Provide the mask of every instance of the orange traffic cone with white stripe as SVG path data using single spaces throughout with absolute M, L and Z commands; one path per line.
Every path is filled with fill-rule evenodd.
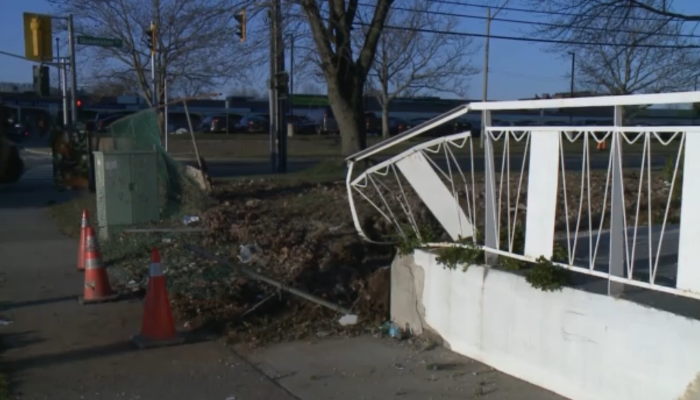
M 90 225 L 89 215 L 87 210 L 83 210 L 81 221 L 81 230 L 79 244 L 78 253 L 77 268 L 80 272 L 85 270 L 85 253 L 86 249 L 87 229 Z
M 79 298 L 80 304 L 90 304 L 111 301 L 116 299 L 120 296 L 111 288 L 107 272 L 103 264 L 98 242 L 93 227 L 86 227 L 85 273 L 84 295 Z
M 175 329 L 174 322 L 167 293 L 166 283 L 162 271 L 161 260 L 159 252 L 155 247 L 152 251 L 152 258 L 149 271 L 149 278 L 144 305 L 144 311 L 141 330 L 140 334 L 131 338 L 139 348 L 157 347 L 180 344 L 184 341 L 184 337 L 179 334 Z

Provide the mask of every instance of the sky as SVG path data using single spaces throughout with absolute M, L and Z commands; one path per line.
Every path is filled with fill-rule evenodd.
M 564 92 L 569 90 L 569 82 L 570 58 L 557 55 L 546 51 L 546 45 L 540 44 L 492 39 L 490 45 L 490 55 L 488 95 L 489 100 L 500 100 L 532 97 L 536 94 Z M 24 50 L 22 20 L 22 12 L 51 13 L 51 8 L 46 0 L 0 0 L 0 51 L 23 55 Z M 32 71 L 30 62 L 1 55 L 2 62 L 0 72 L 0 82 L 31 82 Z M 491 31 L 492 35 L 522 36 L 527 26 L 499 21 L 492 21 Z M 460 26 L 454 30 L 472 33 L 485 34 L 485 21 L 461 18 Z M 700 0 L 676 0 L 673 7 L 679 11 L 700 13 Z M 482 75 L 472 77 L 468 91 L 469 98 L 480 98 L 482 91 Z M 534 14 L 502 10 L 496 17 L 523 20 L 531 20 Z M 459 13 L 485 17 L 487 11 L 483 8 L 466 6 L 459 6 Z M 479 43 L 481 47 L 474 57 L 473 64 L 482 69 L 484 60 L 483 39 L 475 38 L 475 43 Z M 460 2 L 474 5 L 499 4 L 485 0 L 457 0 Z M 508 7 L 525 7 L 517 0 L 510 0 Z

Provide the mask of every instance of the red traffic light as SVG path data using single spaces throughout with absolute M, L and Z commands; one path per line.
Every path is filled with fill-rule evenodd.
M 76 104 L 78 107 L 82 107 L 82 102 L 81 100 L 77 100 L 76 103 Z

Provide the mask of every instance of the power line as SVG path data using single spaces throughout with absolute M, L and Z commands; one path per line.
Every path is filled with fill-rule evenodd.
M 493 73 L 503 75 L 515 77 L 536 80 L 549 83 L 560 82 L 564 81 L 568 82 L 570 78 L 551 76 L 553 77 L 548 77 L 542 76 L 509 71 L 497 69 L 489 68 L 489 74 Z
M 644 48 L 653 49 L 699 49 L 700 45 L 690 45 L 636 44 L 632 45 L 626 44 L 599 42 L 591 42 L 571 40 L 542 39 L 497 35 L 489 35 L 490 39 L 495 39 L 536 43 L 561 44 L 587 46 L 626 47 Z M 391 29 L 432 34 L 468 37 L 486 38 L 488 36 L 483 34 L 464 32 L 455 32 L 431 29 L 413 28 L 402 27 L 390 25 L 385 25 L 384 29 Z M 365 26 L 369 28 L 370 24 L 361 22 L 354 22 L 354 25 Z
M 700 38 L 700 35 L 684 34 L 676 34 L 649 32 L 640 32 L 629 30 L 605 28 L 585 27 L 576 27 L 575 30 L 584 30 L 634 34 L 645 35 L 652 35 L 674 37 Z M 392 6 L 392 9 L 402 11 L 417 13 L 423 13 L 432 15 L 451 16 L 468 19 L 485 20 L 489 19 L 485 16 L 479 16 L 450 12 L 430 10 L 421 10 Z M 567 29 L 569 26 L 558 24 L 542 22 L 503 18 L 491 18 L 492 21 L 498 21 L 510 23 L 533 25 L 537 25 L 561 29 Z M 358 5 L 370 7 L 377 7 L 373 4 L 363 3 L 358 3 Z M 442 2 L 437 0 L 431 0 L 434 2 Z
M 514 7 L 498 7 L 506 11 L 509 11 L 527 13 L 545 15 L 555 15 L 575 17 L 581 16 L 581 13 L 569 13 L 561 11 L 545 11 Z M 431 2 L 444 4 L 486 9 L 496 7 L 481 4 L 477 4 L 465 2 L 461 2 L 450 0 L 430 0 Z M 679 20 L 676 18 L 640 17 L 629 16 L 624 18 L 625 19 L 643 21 L 652 21 L 659 22 L 668 21 L 674 19 Z M 678 20 L 682 22 L 689 22 L 691 21 Z M 616 19 L 622 19 L 621 17 Z

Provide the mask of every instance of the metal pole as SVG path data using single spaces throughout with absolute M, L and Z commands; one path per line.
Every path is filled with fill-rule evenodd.
M 152 91 L 152 107 L 158 107 L 157 101 L 156 84 L 156 76 L 155 72 L 156 68 L 155 61 L 156 59 L 155 54 L 155 50 L 156 44 L 154 40 L 153 44 L 153 48 L 151 52 L 151 69 Z M 151 25 L 155 30 L 155 25 L 151 21 Z M 152 35 L 155 36 L 157 35 Z
M 66 77 L 67 73 L 66 68 L 66 61 L 64 58 L 61 62 L 61 72 L 62 76 L 61 81 L 62 99 L 63 121 L 63 128 L 70 126 L 70 122 L 68 114 L 68 108 L 67 85 L 67 81 Z
M 277 173 L 277 159 L 276 126 L 277 122 L 276 115 L 277 102 L 276 93 L 276 66 L 277 66 L 275 54 L 276 54 L 276 13 L 276 0 L 271 0 L 269 13 L 270 27 L 270 67 L 269 90 L 269 112 L 270 128 L 269 132 L 270 148 L 270 156 L 271 168 L 273 173 Z
M 77 122 L 77 108 L 76 104 L 77 94 L 77 76 L 74 29 L 72 14 L 68 14 L 68 30 L 69 52 L 70 61 L 71 79 L 71 122 L 74 126 Z
M 60 61 L 61 63 L 60 52 L 60 41 L 58 37 L 55 38 L 56 46 L 56 58 L 58 63 L 57 68 L 57 87 L 60 93 L 61 89 L 61 68 Z
M 277 85 L 278 89 L 276 91 L 277 108 L 276 109 L 277 120 L 278 156 L 278 173 L 286 173 L 287 169 L 286 151 L 287 145 L 287 131 L 286 117 L 288 105 L 287 101 L 281 98 L 279 91 L 279 85 Z M 276 70 L 278 74 L 286 70 L 285 66 L 284 43 L 282 28 L 282 17 L 281 4 L 280 0 L 273 0 L 276 4 L 275 8 L 276 34 L 276 57 L 277 61 Z
M 293 104 L 294 86 L 294 76 L 295 62 L 294 53 L 295 39 L 294 35 L 290 35 L 290 75 L 289 98 L 289 110 L 290 114 L 294 114 Z
M 169 137 L 168 139 L 169 134 L 168 130 L 168 94 L 167 90 L 168 86 L 167 81 L 167 77 L 164 77 L 163 83 L 164 101 L 164 142 L 166 153 L 168 150 L 168 143 Z
M 575 90 L 574 86 L 575 78 L 575 52 L 570 52 L 571 56 L 572 56 L 571 61 L 571 69 L 570 90 L 570 98 L 574 97 Z M 571 112 L 569 109 L 570 117 L 570 123 L 573 123 L 573 115 L 572 117 Z
M 696 116 L 697 112 L 697 107 L 696 109 L 697 104 L 693 104 L 693 108 L 692 106 L 693 111 L 692 116 L 692 120 L 691 124 L 694 125 L 695 125 Z M 696 75 L 695 78 L 694 91 L 697 91 L 698 83 L 698 75 Z
M 490 37 L 491 17 L 491 9 L 487 7 L 486 31 L 483 74 L 482 101 L 487 102 L 488 92 L 488 80 L 489 58 Z M 486 113 L 482 111 L 481 123 L 480 148 L 483 148 L 484 142 L 484 135 L 486 134 L 485 121 L 486 117 Z

